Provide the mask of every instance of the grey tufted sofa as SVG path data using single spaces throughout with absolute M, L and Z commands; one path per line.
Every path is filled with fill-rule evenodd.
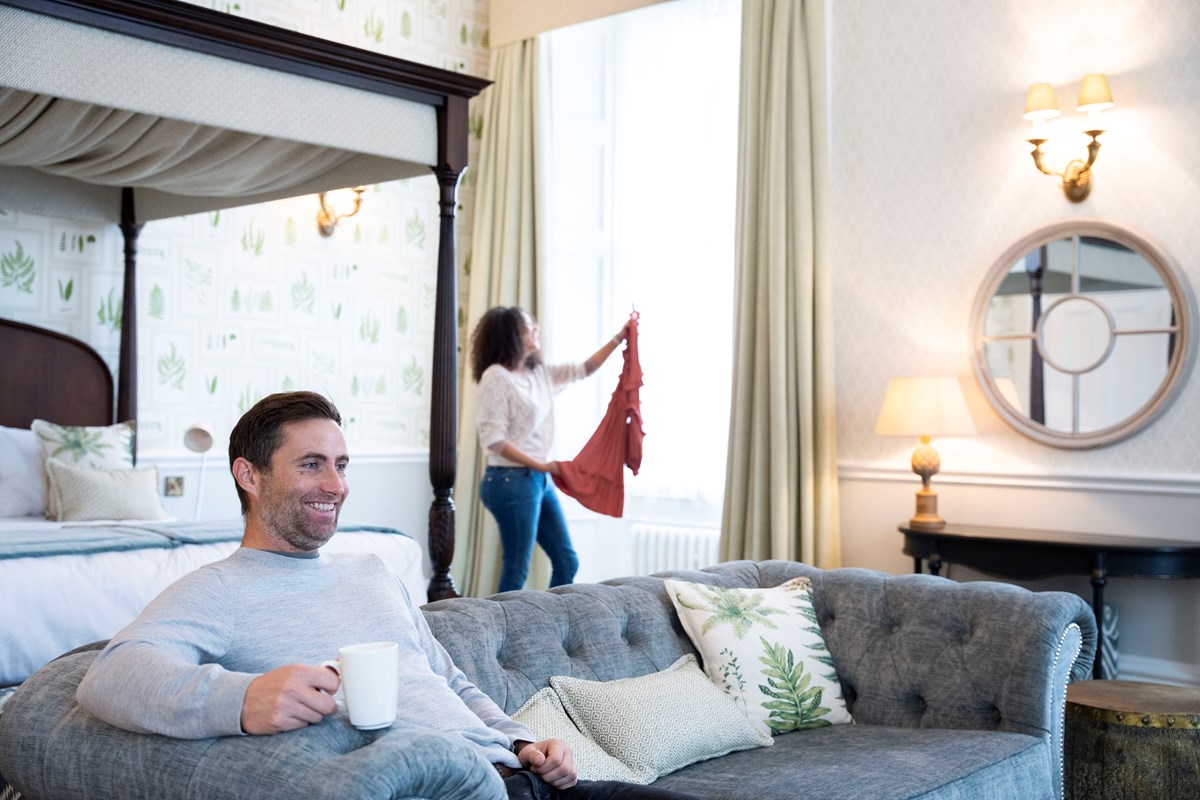
M 1060 798 L 1063 719 L 1066 683 L 1088 675 L 1097 635 L 1090 607 L 1072 594 L 1032 592 L 996 583 L 959 584 L 931 576 L 895 576 L 855 569 L 824 571 L 790 561 L 742 562 L 672 576 L 723 586 L 775 586 L 801 574 L 812 578 L 818 617 L 856 724 L 779 735 L 771 747 L 732 753 L 661 777 L 656 785 L 719 800 L 897 799 Z M 31 676 L 0 714 L 0 774 L 32 800 L 67 798 L 308 798 L 502 800 L 504 793 L 497 774 L 462 742 L 431 731 L 399 727 L 377 732 L 359 732 L 332 718 L 309 728 L 275 736 L 183 741 L 117 731 L 86 714 L 74 703 L 74 690 L 102 643 L 64 656 Z M 606 680 L 651 673 L 694 651 L 677 621 L 660 576 L 435 602 L 423 607 L 430 625 L 462 670 L 507 711 L 513 712 L 556 674 Z
M 658 779 L 655 785 L 718 800 L 948 798 L 1006 798 L 1026 800 L 1062 797 L 1061 757 L 1066 685 L 1088 676 L 1096 641 L 1095 619 L 1086 603 L 1072 594 L 1030 591 L 992 582 L 960 584 L 928 575 L 891 576 L 858 568 L 824 571 L 795 562 L 741 562 L 663 576 L 731 587 L 770 587 L 802 575 L 813 579 L 815 608 L 855 723 L 779 735 L 772 747 L 738 752 L 694 765 Z M 683 654 L 696 652 L 679 624 L 659 576 L 500 594 L 488 599 L 457 599 L 432 603 L 423 609 L 435 634 L 467 675 L 510 714 L 557 674 L 607 681 L 662 670 Z

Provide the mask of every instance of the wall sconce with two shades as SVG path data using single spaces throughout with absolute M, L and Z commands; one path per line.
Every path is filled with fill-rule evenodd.
M 1083 76 L 1076 110 L 1088 113 L 1088 129 L 1083 132 L 1090 137 L 1087 160 L 1072 160 L 1059 172 L 1045 166 L 1043 146 L 1047 141 L 1046 122 L 1061 115 L 1053 88 L 1050 83 L 1034 83 L 1028 89 L 1024 118 L 1033 122 L 1033 136 L 1027 140 L 1034 148 L 1031 153 L 1035 166 L 1043 173 L 1059 177 L 1065 194 L 1070 201 L 1080 203 L 1088 196 L 1091 186 L 1091 172 L 1100 148 L 1098 137 L 1104 132 L 1100 120 L 1100 112 L 1115 106 L 1105 74 L 1096 73 Z

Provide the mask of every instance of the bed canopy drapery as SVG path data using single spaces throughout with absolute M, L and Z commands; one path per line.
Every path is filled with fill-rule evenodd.
M 116 418 L 136 418 L 136 239 L 146 221 L 433 173 L 439 184 L 440 221 L 431 388 L 430 476 L 434 497 L 429 516 L 430 599 L 455 594 L 449 570 L 454 548 L 453 484 L 456 466 L 457 361 L 455 219 L 457 183 L 467 164 L 468 103 L 489 81 L 387 56 L 171 0 L 0 0 L 0 24 L 5 43 L 0 52 L 0 207 L 119 224 L 125 239 L 124 309 L 117 383 Z

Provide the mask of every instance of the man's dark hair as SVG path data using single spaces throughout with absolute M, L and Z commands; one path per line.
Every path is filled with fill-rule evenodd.
M 261 399 L 241 417 L 230 434 L 228 451 L 231 471 L 236 458 L 244 458 L 257 469 L 269 472 L 273 455 L 282 443 L 284 426 L 289 423 L 315 419 L 329 419 L 341 426 L 342 417 L 332 402 L 317 393 L 305 391 L 273 393 Z M 249 510 L 248 495 L 234 479 L 244 516 Z
M 510 370 L 518 368 L 521 364 L 524 351 L 524 336 L 526 332 L 525 311 L 519 306 L 507 307 L 498 306 L 488 310 L 478 323 L 472 334 L 471 347 L 471 369 L 474 380 L 479 382 L 485 370 L 493 364 L 499 364 Z M 527 366 L 534 367 L 541 361 L 535 353 L 525 360 Z

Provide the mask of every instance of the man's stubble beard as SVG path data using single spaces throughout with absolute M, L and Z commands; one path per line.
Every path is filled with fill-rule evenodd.
M 340 515 L 340 505 L 336 508 L 333 520 L 326 531 L 323 526 L 315 525 L 303 509 L 303 502 L 299 494 L 275 490 L 273 483 L 268 480 L 262 493 L 261 502 L 261 515 L 264 526 L 290 545 L 305 552 L 314 552 L 330 540 L 336 531 L 338 519 Z M 320 502 L 335 502 L 326 500 Z

